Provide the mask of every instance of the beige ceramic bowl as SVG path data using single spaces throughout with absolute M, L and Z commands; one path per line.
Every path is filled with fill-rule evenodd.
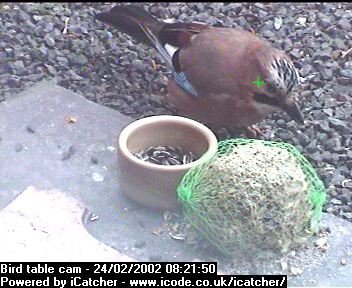
M 165 115 L 144 118 L 136 121 L 130 124 L 123 129 L 118 140 L 118 155 L 119 177 L 121 192 L 141 204 L 152 208 L 163 209 L 174 209 L 177 205 L 176 188 L 183 175 L 191 168 L 211 158 L 217 152 L 217 140 L 212 131 L 202 124 L 193 120 L 184 117 Z M 140 151 L 149 147 L 158 145 L 167 146 L 180 146 L 186 151 L 192 151 L 199 159 L 189 164 L 169 166 L 159 165 L 143 161 L 134 156 L 133 153 Z

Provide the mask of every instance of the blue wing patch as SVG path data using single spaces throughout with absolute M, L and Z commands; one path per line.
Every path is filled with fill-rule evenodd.
M 174 71 L 173 74 L 174 79 L 179 86 L 186 92 L 190 94 L 194 97 L 198 97 L 198 96 L 197 92 L 189 81 L 188 81 L 186 76 L 184 72 L 178 72 Z

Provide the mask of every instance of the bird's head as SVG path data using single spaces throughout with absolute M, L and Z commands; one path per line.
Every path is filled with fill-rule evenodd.
M 293 98 L 292 92 L 296 86 L 300 83 L 300 77 L 298 72 L 291 60 L 288 57 L 280 55 L 280 57 L 273 57 L 270 62 L 266 62 L 266 65 L 262 67 L 264 82 L 263 88 L 255 92 L 253 98 L 260 105 L 265 105 L 276 110 L 280 109 L 284 111 L 295 121 L 300 124 L 304 123 L 303 117 L 296 99 Z

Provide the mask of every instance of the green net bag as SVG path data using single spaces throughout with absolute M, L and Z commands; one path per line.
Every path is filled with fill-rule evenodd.
M 310 235 L 317 231 L 326 195 L 324 186 L 314 169 L 305 157 L 295 148 L 291 145 L 286 143 L 249 139 L 231 139 L 219 143 L 218 152 L 211 160 L 188 171 L 181 181 L 177 189 L 179 200 L 182 202 L 185 216 L 190 223 L 224 255 L 235 256 L 239 253 L 259 257 L 265 257 L 279 253 L 284 253 L 304 242 Z

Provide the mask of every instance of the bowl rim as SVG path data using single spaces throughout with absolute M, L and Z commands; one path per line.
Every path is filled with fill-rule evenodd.
M 214 156 L 217 151 L 218 145 L 218 141 L 214 133 L 207 127 L 203 124 L 199 122 L 186 117 L 181 116 L 169 115 L 157 115 L 155 116 L 151 116 L 137 120 L 131 123 L 124 127 L 120 134 L 118 138 L 118 148 L 123 155 L 131 161 L 138 165 L 142 166 L 147 169 L 159 170 L 168 171 L 178 171 L 187 170 L 195 166 L 197 166 L 205 162 Z M 127 147 L 127 141 L 129 136 L 137 129 L 145 125 L 157 122 L 172 122 L 190 126 L 191 128 L 196 130 L 204 135 L 208 142 L 208 148 L 204 154 L 198 159 L 190 163 L 179 165 L 160 165 L 144 161 L 138 158 L 131 153 Z

